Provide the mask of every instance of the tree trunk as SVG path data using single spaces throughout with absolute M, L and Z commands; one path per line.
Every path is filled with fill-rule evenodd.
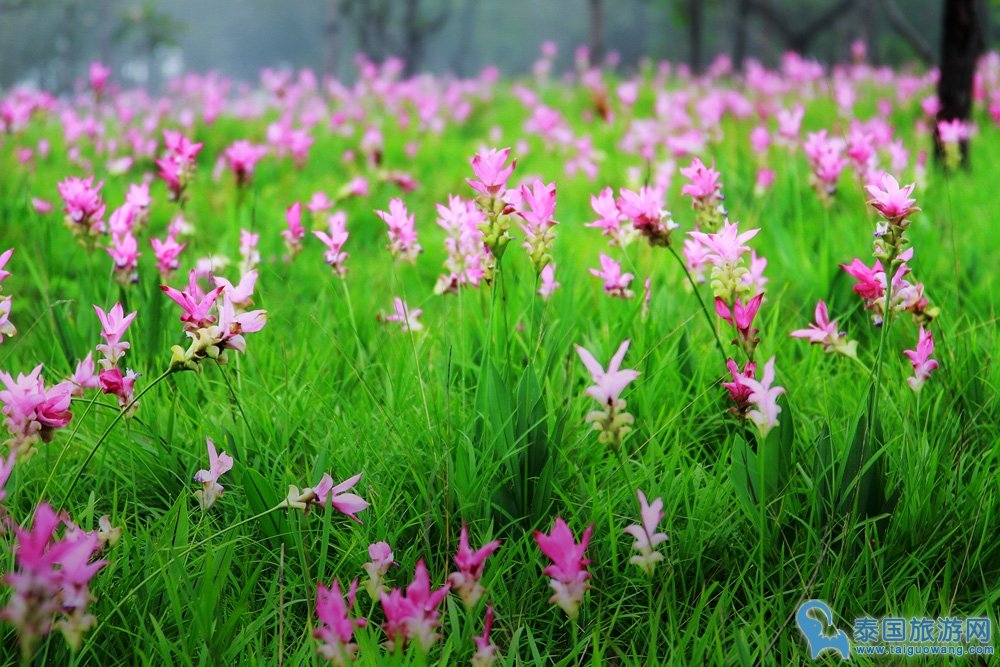
M 589 8 L 589 23 L 590 33 L 589 40 L 590 60 L 592 65 L 598 65 L 603 61 L 604 55 L 604 23 L 603 0 L 589 0 L 588 4 Z
M 747 54 L 747 44 L 748 22 L 751 8 L 750 4 L 750 0 L 737 0 L 735 31 L 733 42 L 732 58 L 735 71 L 741 71 Z
M 688 0 L 689 42 L 689 64 L 694 74 L 699 74 L 702 69 L 701 52 L 702 54 L 702 32 L 703 4 L 702 0 Z
M 945 0 L 943 15 L 940 74 L 938 93 L 940 108 L 937 121 L 959 119 L 967 122 L 971 115 L 974 76 L 977 60 L 984 47 L 981 17 L 977 0 Z M 940 161 L 943 157 L 944 151 L 935 127 L 935 154 Z M 968 168 L 968 142 L 964 140 L 961 144 L 962 166 Z

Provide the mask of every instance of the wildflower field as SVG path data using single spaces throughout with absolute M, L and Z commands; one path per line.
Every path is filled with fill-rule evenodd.
M 0 495 L 0 664 L 165 664 L 784 665 L 810 662 L 794 613 L 805 599 L 826 599 L 840 628 L 885 615 L 995 618 L 1000 598 L 1000 431 L 996 184 L 1000 179 L 1000 57 L 984 57 L 976 76 L 974 123 L 936 123 L 935 73 L 874 68 L 863 58 L 830 69 L 790 53 L 775 70 L 753 63 L 737 74 L 720 58 L 700 77 L 663 63 L 627 75 L 585 64 L 557 73 L 546 49 L 529 77 L 510 80 L 490 69 L 470 80 L 401 75 L 400 63 L 358 60 L 357 81 L 341 82 L 302 71 L 265 71 L 253 87 L 210 74 L 178 78 L 161 97 L 119 86 L 115 74 L 95 62 L 71 98 L 17 88 L 0 95 L 0 392 L 4 419 Z M 968 139 L 968 169 L 958 166 Z

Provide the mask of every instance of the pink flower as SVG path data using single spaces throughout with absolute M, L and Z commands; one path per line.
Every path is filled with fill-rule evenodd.
M 6 498 L 7 494 L 5 488 L 15 465 L 16 457 L 16 451 L 12 449 L 5 459 L 0 459 L 0 503 Z
M 377 542 L 369 545 L 368 552 L 371 560 L 362 565 L 369 577 L 364 585 L 373 600 L 378 598 L 379 592 L 387 592 L 384 582 L 384 578 L 391 566 L 395 565 L 393 553 L 389 544 L 385 542 Z
M 138 282 L 138 260 L 142 253 L 138 252 L 138 241 L 129 231 L 122 234 L 112 234 L 112 245 L 104 248 L 113 260 L 116 277 L 119 283 L 126 285 Z
M 251 182 L 256 165 L 266 154 L 268 150 L 266 146 L 256 145 L 246 140 L 237 140 L 225 149 L 223 157 L 227 166 L 233 173 L 238 186 L 246 186 Z
M 16 544 L 14 550 L 15 568 L 4 577 L 4 581 L 14 592 L 0 616 L 14 625 L 18 631 L 23 656 L 28 660 L 37 641 L 56 627 L 64 634 L 67 642 L 74 651 L 80 647 L 83 632 L 93 626 L 97 619 L 86 611 L 91 599 L 88 586 L 95 574 L 106 565 L 106 561 L 90 561 L 101 546 L 97 533 L 83 531 L 73 526 L 65 515 L 57 515 L 48 504 L 40 502 L 36 510 L 31 530 L 15 526 Z M 55 536 L 61 522 L 66 528 L 62 539 Z
M 363 473 L 359 473 L 340 483 L 335 485 L 332 478 L 329 474 L 324 474 L 320 482 L 313 488 L 316 498 L 314 502 L 321 507 L 331 506 L 352 520 L 360 524 L 362 522 L 356 517 L 357 513 L 369 507 L 369 503 L 355 493 L 344 493 L 358 484 Z
M 575 621 L 586 590 L 590 587 L 587 581 L 590 577 L 587 567 L 589 560 L 584 557 L 593 529 L 592 525 L 586 528 L 578 545 L 573 534 L 561 517 L 557 517 L 549 534 L 535 531 L 534 536 L 539 548 L 553 562 L 542 571 L 550 578 L 550 586 L 555 592 L 548 601 L 557 605 L 564 610 L 571 620 Z
M 758 195 L 762 195 L 768 191 L 772 186 L 776 177 L 775 173 L 772 169 L 766 168 L 759 168 L 756 174 L 754 193 Z
M 753 350 L 759 340 L 756 336 L 758 329 L 752 327 L 753 321 L 759 309 L 764 295 L 759 293 L 744 305 L 742 299 L 736 298 L 732 311 L 722 298 L 716 297 L 715 306 L 717 315 L 736 329 L 739 343 L 749 352 Z
M 325 192 L 319 191 L 313 194 L 306 207 L 312 215 L 318 215 L 332 208 L 334 204 L 329 198 Z
M 348 239 L 349 234 L 346 228 L 346 214 L 338 211 L 328 217 L 328 232 L 319 230 L 313 231 L 313 235 L 326 245 L 324 260 L 331 268 L 334 274 L 340 277 L 346 276 L 347 271 L 346 260 L 350 257 L 348 253 L 343 252 L 343 247 Z
M 99 191 L 103 186 L 103 181 L 94 186 L 94 176 L 84 179 L 73 177 L 68 177 L 56 185 L 63 200 L 67 223 L 75 233 L 82 233 L 93 235 L 105 232 L 105 225 L 103 218 L 106 208 Z
M 108 78 L 109 78 L 112 70 L 99 62 L 95 61 L 90 63 L 88 70 L 89 82 L 93 91 L 98 94 L 104 92 Z
M 13 274 L 12 273 L 4 270 L 4 268 L 10 259 L 15 249 L 11 248 L 0 254 L 0 285 Z
M 74 388 L 73 395 L 78 397 L 83 395 L 83 390 L 87 388 L 98 388 L 100 384 L 97 374 L 95 372 L 95 366 L 92 353 L 88 353 L 86 357 L 78 363 L 73 374 L 67 379 Z
M 49 213 L 53 210 L 53 206 L 50 201 L 37 197 L 32 197 L 31 202 L 33 207 L 36 212 L 43 215 Z
M 235 286 L 228 280 L 222 277 L 213 276 L 213 280 L 216 286 L 223 288 L 223 292 L 228 296 L 233 305 L 239 308 L 244 309 L 254 304 L 252 298 L 258 277 L 258 270 L 251 270 L 244 274 Z
M 203 511 L 209 509 L 223 493 L 224 487 L 218 483 L 219 478 L 225 473 L 231 470 L 234 464 L 233 458 L 225 452 L 217 453 L 216 446 L 210 438 L 206 438 L 206 442 L 209 460 L 209 469 L 201 469 L 194 475 L 194 481 L 203 485 L 195 494 Z
M 752 392 L 751 388 L 744 383 L 745 379 L 754 377 L 756 365 L 753 361 L 747 361 L 742 372 L 734 359 L 727 359 L 727 367 L 732 378 L 731 382 L 721 382 L 722 386 L 727 389 L 730 398 L 735 404 L 731 410 L 740 417 L 744 417 L 750 406 L 749 400 Z
M 757 235 L 760 229 L 753 229 L 743 233 L 739 233 L 738 224 L 726 221 L 718 233 L 688 232 L 691 237 L 702 244 L 708 251 L 704 258 L 708 263 L 722 267 L 736 265 L 741 261 L 743 254 L 750 250 L 749 246 L 742 245 Z
M 555 280 L 555 274 L 556 264 L 549 263 L 540 271 L 540 279 L 541 285 L 537 293 L 541 296 L 543 300 L 548 300 L 556 289 L 560 287 L 560 283 Z
M 921 326 L 919 331 L 918 340 L 914 350 L 904 350 L 904 354 L 908 357 L 913 368 L 914 376 L 906 379 L 913 392 L 919 392 L 932 372 L 939 367 L 938 361 L 930 358 L 934 351 L 934 340 L 930 331 Z
M 396 296 L 393 301 L 394 305 L 394 312 L 391 314 L 381 314 L 380 319 L 385 322 L 392 322 L 400 324 L 403 332 L 418 331 L 422 330 L 423 326 L 419 319 L 422 313 L 422 309 L 410 309 L 406 302 Z
M 777 112 L 776 117 L 778 125 L 777 133 L 779 138 L 787 145 L 796 143 L 799 138 L 802 120 L 804 115 L 804 108 L 802 104 L 797 104 L 791 109 L 781 109 Z
M 895 178 L 887 173 L 882 173 L 876 181 L 867 185 L 866 189 L 872 198 L 868 202 L 884 217 L 893 224 L 899 224 L 905 219 L 920 209 L 914 205 L 916 200 L 910 197 L 915 187 L 913 183 L 907 185 L 901 188 Z
M 492 642 L 490 638 L 492 628 L 494 621 L 494 616 L 492 604 L 489 604 L 486 609 L 482 635 L 473 637 L 476 650 L 471 659 L 471 667 L 492 667 L 495 663 L 497 659 L 497 648 Z
M 413 580 L 404 593 L 398 589 L 394 589 L 388 593 L 380 593 L 380 600 L 386 620 L 383 627 L 392 647 L 415 641 L 421 651 L 426 652 L 440 636 L 436 632 L 440 614 L 436 609 L 448 593 L 449 583 L 432 592 L 429 577 L 423 560 L 419 560 L 416 565 Z
M 823 347 L 824 352 L 838 352 L 850 357 L 856 357 L 857 341 L 848 341 L 844 332 L 838 331 L 837 323 L 829 319 L 828 309 L 824 301 L 819 300 L 815 309 L 815 324 L 810 323 L 808 329 L 799 329 L 790 333 L 790 337 L 807 339 L 812 344 L 817 344 Z
M 879 299 L 884 295 L 885 287 L 885 273 L 880 262 L 877 260 L 871 269 L 857 257 L 848 265 L 840 265 L 846 272 L 858 281 L 853 287 L 854 292 L 868 301 Z
M 157 238 L 151 238 L 151 245 L 156 257 L 157 268 L 162 278 L 168 279 L 179 266 L 179 262 L 178 257 L 187 245 L 186 243 L 178 243 L 174 235 L 170 235 L 163 241 Z
M 302 240 L 305 236 L 306 231 L 304 227 L 301 223 L 301 204 L 295 201 L 286 211 L 285 215 L 288 228 L 282 231 L 281 234 L 292 257 L 298 253 L 301 249 L 301 244 Z
M 937 124 L 938 135 L 940 140 L 943 144 L 957 144 L 963 141 L 967 141 L 972 136 L 972 126 L 959 118 L 947 120 L 940 120 Z
M 782 387 L 772 386 L 775 378 L 774 364 L 775 360 L 774 356 L 765 363 L 762 377 L 759 381 L 751 377 L 739 377 L 736 381 L 741 383 L 750 390 L 748 401 L 751 407 L 746 416 L 755 423 L 762 437 L 766 438 L 771 429 L 778 424 L 778 414 L 782 411 L 777 402 L 777 397 L 785 391 Z
M 507 183 L 516 166 L 516 159 L 509 165 L 505 165 L 510 153 L 510 147 L 499 150 L 491 149 L 477 153 L 471 160 L 471 165 L 476 179 L 467 179 L 468 184 L 477 191 L 488 197 L 495 197 L 503 194 L 507 187 Z
M 374 211 L 386 224 L 388 228 L 387 232 L 390 242 L 388 248 L 394 257 L 406 261 L 415 262 L 417 256 L 423 250 L 417 241 L 418 239 L 415 229 L 415 216 L 409 213 L 403 201 L 397 198 L 392 198 L 389 203 L 389 212 L 378 210 Z
M 102 368 L 106 369 L 114 367 L 131 345 L 127 342 L 121 342 L 121 338 L 137 314 L 136 310 L 126 316 L 120 303 L 116 303 L 107 313 L 95 304 L 94 309 L 102 326 L 102 336 L 106 342 L 97 346 L 97 350 L 103 354 L 104 358 L 99 362 Z
M 259 242 L 260 235 L 241 228 L 239 252 L 244 270 L 249 270 L 257 266 L 260 260 L 260 255 L 257 250 L 257 246 Z
M 667 534 L 657 532 L 657 526 L 664 516 L 662 499 L 657 497 L 650 506 L 642 490 L 637 490 L 640 507 L 641 525 L 636 524 L 628 526 L 623 530 L 635 538 L 633 549 L 639 553 L 631 557 L 630 562 L 636 565 L 648 574 L 652 574 L 657 562 L 663 560 L 663 554 L 656 550 L 656 546 L 668 540 Z
M 126 416 L 132 416 L 140 405 L 134 401 L 135 395 L 135 381 L 141 376 L 128 368 L 124 375 L 117 366 L 106 370 L 102 370 L 98 376 L 101 389 L 106 394 L 114 394 L 118 399 L 120 408 L 128 411 Z
M 521 201 L 516 213 L 525 221 L 520 226 L 525 235 L 523 246 L 528 252 L 534 264 L 543 267 L 549 260 L 549 255 L 554 239 L 552 228 L 558 223 L 553 219 L 556 202 L 556 190 L 555 183 L 544 184 L 541 180 L 535 180 L 530 187 L 522 185 L 520 189 Z
M 445 248 L 447 256 L 443 266 L 447 272 L 440 277 L 434 291 L 438 294 L 457 291 L 460 287 L 468 286 L 477 287 L 483 279 L 492 261 L 492 257 L 484 244 L 482 231 L 479 226 L 486 222 L 487 218 L 474 202 L 450 195 L 447 204 L 436 204 L 438 214 L 437 223 L 447 234 L 445 241 Z
M 319 622 L 313 636 L 320 641 L 317 652 L 337 667 L 342 667 L 353 662 L 357 654 L 358 646 L 352 639 L 355 628 L 365 627 L 367 620 L 361 617 L 351 618 L 350 613 L 355 605 L 358 582 L 355 578 L 349 587 L 345 601 L 338 581 L 334 580 L 330 588 L 326 588 L 322 583 L 317 586 L 316 614 Z
M 610 361 L 607 370 L 602 366 L 590 352 L 578 345 L 574 346 L 584 365 L 591 375 L 594 385 L 588 388 L 585 393 L 601 404 L 610 404 L 616 402 L 625 388 L 640 375 L 639 371 L 628 369 L 622 370 L 621 366 L 630 344 L 630 340 L 625 339 L 620 346 Z
M 626 219 L 619 210 L 612 189 L 608 187 L 603 189 L 598 195 L 592 195 L 590 199 L 592 209 L 598 214 L 599 219 L 585 225 L 588 227 L 600 229 L 603 235 L 611 238 L 613 243 L 625 246 L 630 239 L 629 230 L 623 229 L 623 223 Z
M 34 453 L 36 441 L 50 442 L 56 429 L 66 426 L 72 418 L 71 408 L 72 385 L 63 383 L 47 388 L 41 377 L 42 365 L 38 364 L 27 376 L 20 372 L 15 380 L 10 374 L 0 371 L 0 381 L 5 386 L 0 392 L 0 401 L 3 405 L 4 424 L 12 437 L 6 442 L 23 457 L 28 458 Z
M 217 298 L 223 292 L 224 287 L 217 287 L 206 294 L 202 295 L 195 291 L 196 284 L 192 270 L 191 285 L 187 290 L 183 291 L 164 285 L 160 286 L 161 290 L 184 310 L 179 320 L 184 323 L 184 330 L 191 331 L 208 326 L 216 322 L 216 318 L 211 312 Z
M 10 321 L 10 314 L 12 306 L 12 299 L 9 297 L 0 298 L 0 343 L 3 342 L 4 337 L 13 337 L 17 332 L 16 328 Z
M 652 245 L 669 245 L 669 232 L 678 227 L 671 218 L 669 212 L 664 209 L 664 201 L 665 193 L 658 187 L 644 186 L 637 192 L 622 188 L 619 193 L 617 204 L 619 212 L 631 221 L 635 229 L 646 237 Z
M 721 174 L 712 167 L 707 166 L 696 156 L 688 167 L 680 169 L 681 174 L 688 178 L 690 182 L 684 185 L 681 190 L 681 194 L 700 200 L 712 200 L 721 199 Z
M 600 256 L 601 269 L 590 269 L 590 273 L 604 281 L 604 290 L 607 295 L 615 298 L 628 299 L 634 297 L 634 292 L 628 288 L 635 276 L 630 273 L 622 273 L 620 264 L 602 252 Z
M 459 547 L 454 560 L 459 570 L 449 575 L 448 579 L 452 588 L 456 590 L 468 608 L 474 607 L 485 591 L 480 582 L 483 572 L 485 560 L 500 546 L 500 542 L 495 540 L 486 544 L 477 550 L 472 552 L 469 544 L 466 524 L 463 524 L 460 534 Z

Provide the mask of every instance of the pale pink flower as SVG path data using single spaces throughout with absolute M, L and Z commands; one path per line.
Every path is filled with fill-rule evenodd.
M 688 232 L 691 237 L 702 244 L 708 251 L 705 255 L 705 261 L 715 266 L 723 267 L 736 265 L 742 260 L 742 256 L 751 249 L 745 243 L 756 236 L 760 230 L 754 229 L 739 233 L 738 223 L 726 221 L 718 233 Z
M 422 330 L 423 326 L 419 319 L 422 313 L 422 309 L 410 309 L 406 302 L 396 296 L 393 301 L 394 308 L 394 312 L 390 314 L 380 314 L 381 321 L 387 322 L 400 323 L 403 332 L 416 332 Z
M 121 338 L 137 314 L 137 310 L 125 316 L 121 303 L 117 302 L 107 313 L 95 304 L 94 309 L 102 326 L 102 336 L 106 342 L 97 346 L 97 350 L 103 354 L 103 358 L 98 362 L 104 370 L 114 367 L 130 347 L 129 342 L 122 342 Z
M 120 284 L 125 285 L 138 283 L 138 259 L 142 254 L 138 249 L 138 240 L 128 231 L 122 234 L 112 234 L 112 245 L 104 249 L 113 260 L 116 278 Z
M 537 293 L 541 296 L 543 300 L 547 300 L 551 297 L 555 290 L 561 286 L 559 282 L 555 280 L 555 274 L 556 264 L 549 263 L 540 271 L 540 282 L 541 284 Z
M 669 538 L 666 534 L 657 532 L 658 525 L 664 516 L 662 499 L 657 497 L 650 506 L 642 490 L 637 490 L 640 507 L 641 524 L 630 525 L 623 530 L 635 538 L 633 549 L 639 553 L 631 557 L 630 562 L 636 565 L 648 574 L 652 574 L 657 562 L 663 560 L 663 554 L 655 549 Z
M 28 458 L 34 453 L 36 441 L 50 442 L 56 429 L 66 426 L 72 418 L 71 411 L 72 385 L 61 383 L 47 388 L 41 376 L 43 366 L 39 364 L 27 376 L 20 372 L 16 379 L 0 370 L 0 382 L 5 386 L 0 392 L 0 401 L 3 405 L 4 424 L 11 436 L 6 442 L 23 457 Z
M 326 192 L 320 191 L 316 191 L 312 196 L 306 206 L 307 210 L 314 215 L 318 215 L 332 208 L 334 204 L 334 202 L 330 200 Z
M 630 273 L 623 273 L 619 263 L 602 252 L 600 256 L 601 269 L 589 269 L 590 273 L 604 281 L 604 291 L 609 296 L 624 299 L 633 298 L 634 292 L 628 288 L 635 276 Z
M 471 658 L 471 667 L 492 667 L 496 662 L 498 658 L 497 653 L 497 648 L 492 642 L 490 636 L 494 621 L 494 616 L 492 604 L 489 604 L 486 609 L 482 634 L 472 638 L 477 649 Z
M 898 224 L 915 212 L 921 210 L 915 205 L 915 199 L 910 197 L 915 187 L 913 183 L 900 187 L 896 179 L 888 173 L 883 173 L 875 181 L 867 185 L 866 189 L 872 198 L 867 202 L 891 223 Z
M 286 209 L 285 215 L 287 224 L 287 228 L 280 233 L 290 254 L 291 259 L 301 251 L 302 241 L 305 236 L 306 231 L 301 222 L 302 212 L 300 202 L 295 202 Z
M 778 424 L 778 414 L 782 411 L 777 402 L 778 396 L 786 391 L 782 387 L 772 386 L 775 378 L 774 363 L 775 359 L 773 357 L 765 363 L 763 373 L 760 380 L 749 377 L 742 376 L 735 379 L 751 390 L 748 401 L 751 407 L 746 414 L 749 419 L 754 422 L 760 432 L 761 436 L 766 438 L 771 429 Z
M 317 230 L 312 233 L 325 245 L 324 258 L 325 263 L 330 266 L 334 274 L 340 277 L 346 276 L 347 271 L 346 260 L 350 257 L 348 253 L 343 252 L 343 248 L 349 236 L 346 226 L 346 214 L 339 210 L 328 217 L 328 231 Z
M 343 667 L 353 662 L 357 654 L 358 646 L 353 640 L 354 629 L 366 626 L 367 620 L 361 617 L 353 618 L 349 615 L 355 605 L 358 582 L 356 578 L 350 584 L 346 597 L 346 603 L 338 581 L 334 580 L 330 588 L 326 588 L 323 584 L 318 584 L 315 610 L 319 622 L 314 632 L 314 636 L 320 642 L 316 649 L 318 653 L 337 667 Z
M 714 164 L 710 167 L 706 165 L 696 156 L 688 167 L 679 169 L 682 175 L 688 178 L 690 182 L 682 186 L 681 194 L 689 196 L 696 200 L 713 201 L 722 199 L 721 190 L 722 186 L 720 182 L 721 174 L 715 169 Z
M 973 132 L 972 125 L 958 118 L 947 120 L 941 120 L 937 122 L 938 137 L 943 144 L 957 144 L 961 142 L 966 141 L 970 138 Z
M 260 237 L 259 233 L 253 233 L 245 229 L 241 229 L 239 252 L 244 270 L 248 270 L 252 269 L 258 265 L 260 261 L 260 255 L 257 249 Z
M 469 546 L 467 526 L 463 523 L 460 534 L 458 551 L 454 559 L 459 570 L 449 575 L 448 580 L 468 608 L 474 607 L 485 591 L 480 582 L 483 572 L 485 560 L 500 546 L 500 542 L 496 540 L 489 542 L 474 552 Z
M 391 566 L 395 565 L 393 553 L 389 544 L 385 542 L 377 542 L 369 545 L 368 550 L 370 561 L 365 563 L 363 567 L 369 577 L 363 584 L 373 600 L 378 598 L 379 592 L 387 592 L 384 582 L 384 578 Z
M 612 189 L 608 187 L 603 189 L 598 195 L 592 195 L 590 199 L 592 209 L 599 215 L 598 219 L 586 225 L 588 227 L 600 229 L 603 236 L 610 237 L 611 242 L 624 246 L 630 241 L 635 228 L 622 226 L 626 219 L 619 210 Z
M 315 495 L 314 503 L 324 508 L 329 506 L 345 515 L 352 520 L 360 524 L 362 522 L 356 517 L 357 513 L 369 507 L 369 503 L 356 494 L 346 492 L 357 485 L 361 478 L 363 473 L 359 473 L 338 484 L 334 484 L 332 477 L 328 474 L 324 474 L 320 482 L 312 489 Z
M 810 323 L 808 329 L 799 329 L 791 332 L 790 337 L 807 339 L 812 344 L 822 345 L 824 352 L 837 352 L 850 357 L 856 357 L 857 341 L 848 341 L 845 332 L 838 331 L 837 322 L 829 320 L 828 308 L 824 301 L 819 300 L 815 309 L 815 323 Z
M 206 438 L 206 443 L 209 460 L 208 469 L 201 469 L 194 475 L 194 481 L 203 485 L 195 494 L 203 511 L 209 509 L 223 493 L 224 487 L 218 483 L 219 478 L 225 473 L 231 470 L 234 464 L 233 458 L 225 452 L 218 453 L 215 444 L 210 438 Z
M 12 275 L 12 273 L 4 269 L 14 252 L 14 248 L 11 248 L 0 254 L 0 286 L 8 278 Z
M 168 279 L 179 266 L 179 256 L 188 243 L 178 243 L 174 235 L 168 235 L 166 239 L 161 241 L 159 238 L 151 238 L 151 246 L 156 257 L 156 264 L 162 279 Z
M 229 298 L 233 305 L 241 309 L 245 309 L 254 304 L 252 299 L 258 277 L 258 270 L 251 270 L 243 275 L 238 283 L 234 285 L 228 280 L 222 277 L 212 276 L 216 287 L 222 287 L 224 292 Z
M 439 624 L 440 613 L 437 608 L 447 595 L 449 588 L 448 583 L 436 590 L 432 590 L 423 560 L 419 560 L 416 565 L 413 580 L 404 592 L 396 588 L 387 593 L 381 592 L 379 597 L 386 619 L 383 628 L 389 640 L 390 647 L 394 650 L 396 646 L 404 646 L 410 642 L 416 642 L 420 651 L 426 652 L 437 640 L 439 636 L 436 631 Z
M 389 201 L 389 211 L 375 210 L 376 215 L 384 221 L 388 228 L 387 232 L 390 240 L 388 248 L 395 258 L 405 261 L 415 262 L 417 255 L 422 252 L 415 229 L 415 216 L 409 213 L 402 199 L 394 198 Z
M 12 299 L 9 297 L 2 297 L 0 300 L 0 343 L 2 343 L 5 337 L 13 337 L 17 332 L 16 328 L 10 320 L 10 316 L 12 305 Z
M 266 146 L 256 145 L 246 140 L 238 140 L 227 147 L 223 154 L 226 166 L 233 172 L 237 185 L 242 187 L 248 185 L 251 181 L 257 164 L 266 154 L 268 150 Z
M 561 517 L 557 517 L 549 534 L 535 531 L 534 536 L 539 548 L 553 562 L 542 571 L 550 578 L 550 586 L 554 592 L 549 601 L 561 607 L 571 620 L 575 621 L 586 591 L 590 586 L 588 582 L 590 574 L 587 570 L 589 560 L 584 556 L 593 530 L 593 525 L 586 527 L 579 544 L 575 539 L 573 533 Z
M 665 192 L 658 187 L 644 186 L 637 192 L 624 188 L 620 189 L 617 204 L 618 211 L 632 222 L 633 227 L 647 238 L 652 245 L 669 245 L 670 232 L 679 226 L 673 222 L 669 212 L 664 209 Z
M 33 209 L 38 213 L 44 215 L 50 213 L 54 208 L 52 203 L 48 200 L 37 197 L 32 197 L 31 201 Z
M 511 149 L 505 148 L 500 150 L 494 149 L 479 152 L 472 158 L 471 165 L 476 179 L 466 179 L 469 185 L 482 194 L 489 197 L 495 197 L 503 194 L 507 187 L 507 183 L 515 168 L 517 160 L 512 161 L 510 165 L 505 164 L 509 156 Z
M 621 344 L 615 354 L 610 361 L 606 370 L 591 353 L 579 345 L 574 346 L 584 365 L 591 375 L 594 385 L 588 388 L 585 393 L 599 403 L 607 405 L 617 402 L 623 389 L 640 375 L 639 371 L 628 369 L 621 370 L 621 366 L 630 344 L 630 340 L 626 339 Z
M 914 375 L 906 379 L 913 392 L 919 392 L 932 372 L 939 367 L 938 361 L 930 358 L 934 351 L 934 340 L 930 331 L 921 326 L 919 332 L 917 343 L 914 350 L 904 350 L 904 354 L 908 357 L 913 368 Z
M 95 371 L 95 365 L 92 352 L 88 352 L 87 356 L 78 363 L 72 375 L 68 378 L 68 382 L 74 387 L 73 395 L 79 397 L 83 395 L 83 390 L 89 388 L 98 388 L 100 384 L 98 377 Z

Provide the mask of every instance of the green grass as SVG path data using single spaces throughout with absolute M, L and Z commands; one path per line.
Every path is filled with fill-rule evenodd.
M 791 616 L 804 598 L 828 600 L 843 630 L 863 615 L 978 616 L 995 616 L 1000 601 L 998 372 L 996 193 L 1000 137 L 984 116 L 972 153 L 973 170 L 947 176 L 931 168 L 911 230 L 915 273 L 942 314 L 933 327 L 941 366 L 918 397 L 904 383 L 917 326 L 899 317 L 888 334 L 876 419 L 862 461 L 855 440 L 880 339 L 836 263 L 869 258 L 874 217 L 849 170 L 829 211 L 809 191 L 806 159 L 772 150 L 776 187 L 754 198 L 748 122 L 725 121 L 723 141 L 706 151 L 723 173 L 727 209 L 743 228 L 762 228 L 751 245 L 769 260 L 759 359 L 777 355 L 778 383 L 787 389 L 781 423 L 759 463 L 732 466 L 747 431 L 728 414 L 719 353 L 696 300 L 669 252 L 637 243 L 615 254 L 641 279 L 652 275 L 651 315 L 642 320 L 639 301 L 608 300 L 588 271 L 605 245 L 590 222 L 589 194 L 626 184 L 625 169 L 642 163 L 616 149 L 624 124 L 584 126 L 585 93 L 554 86 L 544 95 L 606 154 L 596 183 L 564 176 L 563 159 L 532 139 L 515 172 L 558 182 L 557 275 L 563 286 L 547 304 L 535 297 L 536 277 L 517 241 L 509 247 L 498 286 L 442 297 L 431 293 L 444 256 L 432 206 L 451 193 L 467 195 L 468 161 L 495 124 L 503 128 L 502 146 L 517 142 L 526 113 L 500 86 L 493 104 L 479 104 L 469 122 L 433 137 L 385 124 L 387 166 L 411 170 L 422 186 L 407 197 L 426 251 L 414 266 L 395 266 L 385 246 L 384 225 L 372 214 L 399 191 L 379 184 L 368 199 L 348 201 L 348 292 L 326 267 L 314 238 L 293 264 L 282 263 L 283 208 L 321 188 L 332 193 L 355 173 L 339 157 L 357 141 L 320 130 L 305 171 L 266 157 L 241 208 L 228 177 L 213 185 L 210 162 L 235 138 L 263 139 L 266 122 L 226 119 L 193 132 L 206 146 L 186 213 L 197 228 L 181 267 L 214 252 L 235 257 L 241 225 L 262 232 L 257 305 L 268 310 L 269 323 L 228 366 L 172 375 L 145 395 L 135 419 L 116 425 L 72 489 L 64 508 L 86 529 L 105 513 L 125 534 L 92 584 L 98 623 L 74 657 L 57 635 L 40 644 L 35 664 L 320 664 L 312 636 L 316 583 L 362 577 L 369 542 L 388 540 L 399 563 L 388 581 L 405 586 L 421 557 L 439 586 L 450 571 L 460 525 L 468 521 L 474 546 L 497 537 L 504 544 L 487 562 L 484 581 L 498 617 L 494 636 L 507 664 L 805 664 L 809 655 Z M 87 254 L 54 215 L 39 217 L 30 208 L 31 195 L 57 201 L 56 182 L 79 171 L 65 161 L 58 122 L 50 118 L 0 147 L 0 248 L 17 247 L 3 293 L 12 294 L 19 335 L 0 346 L 0 369 L 17 373 L 44 361 L 46 380 L 56 382 L 100 340 L 93 304 L 138 310 L 127 360 L 144 386 L 168 366 L 171 345 L 182 342 L 176 306 L 160 293 L 147 237 L 160 234 L 175 210 L 157 181 L 150 230 L 142 235 L 141 283 L 121 291 L 104 252 Z M 88 397 L 74 405 L 73 423 L 13 474 L 6 503 L 12 518 L 25 519 L 41 496 L 57 504 L 118 410 L 109 397 Z M 580 343 L 605 362 L 625 337 L 633 340 L 625 365 L 643 373 L 624 395 L 637 422 L 620 459 L 585 425 L 587 376 L 571 345 Z M 593 522 L 592 585 L 575 631 L 552 605 L 532 529 L 548 530 L 557 513 L 578 533 Z M 258 515 L 282 499 L 289 484 L 312 485 L 327 471 L 338 481 L 363 470 L 359 493 L 371 503 L 360 526 L 332 513 Z M 634 486 L 665 500 L 665 560 L 650 579 L 629 563 L 631 540 L 621 529 L 638 519 Z M 787 337 L 809 321 L 820 297 L 859 345 L 860 366 Z M 451 665 L 467 661 L 485 604 L 471 615 L 451 596 L 442 620 L 444 639 L 428 660 Z M 193 473 L 205 465 L 206 436 L 236 458 L 222 499 L 204 514 L 194 499 Z M 359 632 L 361 664 L 390 664 L 380 648 L 382 612 L 361 592 L 359 608 L 372 624 Z M 425 332 L 410 335 L 376 320 L 398 294 L 424 311 Z M 17 164 L 13 148 L 50 137 L 53 153 L 31 174 Z M 828 99 L 810 102 L 805 127 L 840 127 Z M 694 220 L 677 175 L 668 202 L 684 232 Z M 915 105 L 892 118 L 914 153 L 928 142 L 912 133 Z M 0 665 L 17 662 L 15 631 L 0 626 Z M 111 209 L 137 174 L 104 177 Z M 841 512 L 840 499 L 853 500 L 859 468 L 866 498 L 857 511 Z M 405 158 L 402 148 L 411 139 L 422 143 L 416 158 Z M 8 571 L 14 559 L 2 548 L 0 569 Z M 764 471 L 764 495 L 750 487 Z

